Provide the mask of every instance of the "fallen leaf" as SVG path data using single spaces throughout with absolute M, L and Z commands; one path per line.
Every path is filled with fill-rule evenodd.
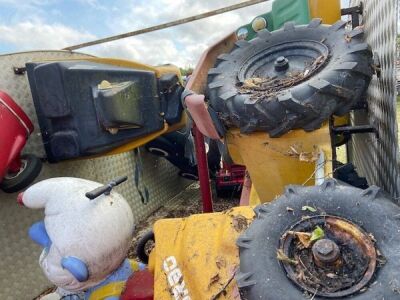
M 234 228 L 237 232 L 241 232 L 246 229 L 247 229 L 248 225 L 247 220 L 244 216 L 240 214 L 234 217 L 233 218 L 232 223 Z
M 302 209 L 304 211 L 316 212 L 317 211 L 314 207 L 308 206 L 303 206 Z
M 291 259 L 287 256 L 284 253 L 282 249 L 278 249 L 277 252 L 277 258 L 278 260 L 283 262 L 284 263 L 292 264 L 296 265 L 299 263 L 295 260 Z
M 324 231 L 323 230 L 320 226 L 318 226 L 313 230 L 310 240 L 311 242 L 314 241 L 318 240 L 324 237 L 325 235 Z
M 311 245 L 311 238 L 312 234 L 311 233 L 303 232 L 299 232 L 289 231 L 286 233 L 290 234 L 295 235 L 303 246 L 306 248 L 309 248 Z
M 326 276 L 327 277 L 332 279 L 337 277 L 337 275 L 333 273 L 327 273 Z

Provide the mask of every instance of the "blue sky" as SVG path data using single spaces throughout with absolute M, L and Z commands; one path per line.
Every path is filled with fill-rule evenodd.
M 193 15 L 210 10 L 237 3 L 244 0 L 215 0 L 209 1 L 181 0 L 52 0 L 0 0 L 0 53 L 42 49 L 59 49 L 66 46 L 102 37 L 134 30 Z M 173 63 L 183 67 L 189 65 L 194 66 L 201 53 L 211 44 L 237 27 L 250 21 L 254 16 L 268 10 L 271 3 L 267 2 L 233 12 L 184 25 L 99 46 L 81 49 L 82 52 L 101 56 L 118 57 L 142 61 L 150 64 Z M 348 5 L 349 0 L 342 0 L 343 5 Z

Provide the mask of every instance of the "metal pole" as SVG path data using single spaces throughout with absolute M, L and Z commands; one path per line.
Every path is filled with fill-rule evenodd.
M 194 136 L 195 147 L 199 179 L 203 210 L 203 213 L 208 213 L 213 212 L 212 198 L 210 185 L 209 172 L 206 152 L 203 134 L 199 131 L 195 124 L 193 123 L 192 133 Z
M 240 3 L 226 7 L 204 13 L 198 15 L 185 18 L 177 20 L 154 26 L 130 32 L 96 40 L 72 46 L 64 48 L 63 50 L 68 50 L 72 51 L 77 49 L 95 45 L 108 42 L 125 38 L 164 29 L 206 18 L 231 11 L 246 7 L 271 0 L 251 0 Z

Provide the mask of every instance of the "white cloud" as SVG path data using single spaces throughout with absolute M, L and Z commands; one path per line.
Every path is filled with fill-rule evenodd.
M 271 4 L 267 2 L 254 6 L 186 24 L 176 27 L 125 39 L 120 41 L 83 49 L 86 52 L 101 56 L 118 56 L 151 64 L 171 63 L 181 66 L 195 65 L 203 51 L 217 40 L 222 38 L 242 25 L 249 22 L 261 12 L 267 12 Z M 182 1 L 158 0 L 156 1 L 149 1 L 141 5 L 129 1 L 121 15 L 112 21 L 109 17 L 110 29 L 117 33 L 126 32 L 183 18 L 243 1 L 233 0 L 202 1 L 188 0 Z
M 78 43 L 87 40 L 95 39 L 95 36 L 91 34 L 77 31 L 62 24 L 46 24 L 39 20 L 33 21 L 26 21 L 11 25 L 0 24 L 0 43 L 7 43 L 15 45 L 19 51 L 23 50 L 42 49 L 60 49 L 69 45 L 72 43 Z

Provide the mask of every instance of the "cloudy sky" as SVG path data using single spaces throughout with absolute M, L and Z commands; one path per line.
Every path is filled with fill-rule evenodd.
M 82 42 L 139 29 L 193 15 L 245 1 L 242 0 L 109 0 L 0 0 L 0 53 L 7 53 L 19 51 L 45 49 L 59 49 Z M 210 44 L 242 25 L 249 22 L 257 15 L 269 10 L 270 1 L 232 12 L 172 28 L 97 46 L 85 48 L 79 51 L 100 56 L 116 57 L 142 61 L 151 64 L 173 63 L 181 67 L 194 66 L 200 55 Z M 347 6 L 350 0 L 342 0 L 342 4 Z

